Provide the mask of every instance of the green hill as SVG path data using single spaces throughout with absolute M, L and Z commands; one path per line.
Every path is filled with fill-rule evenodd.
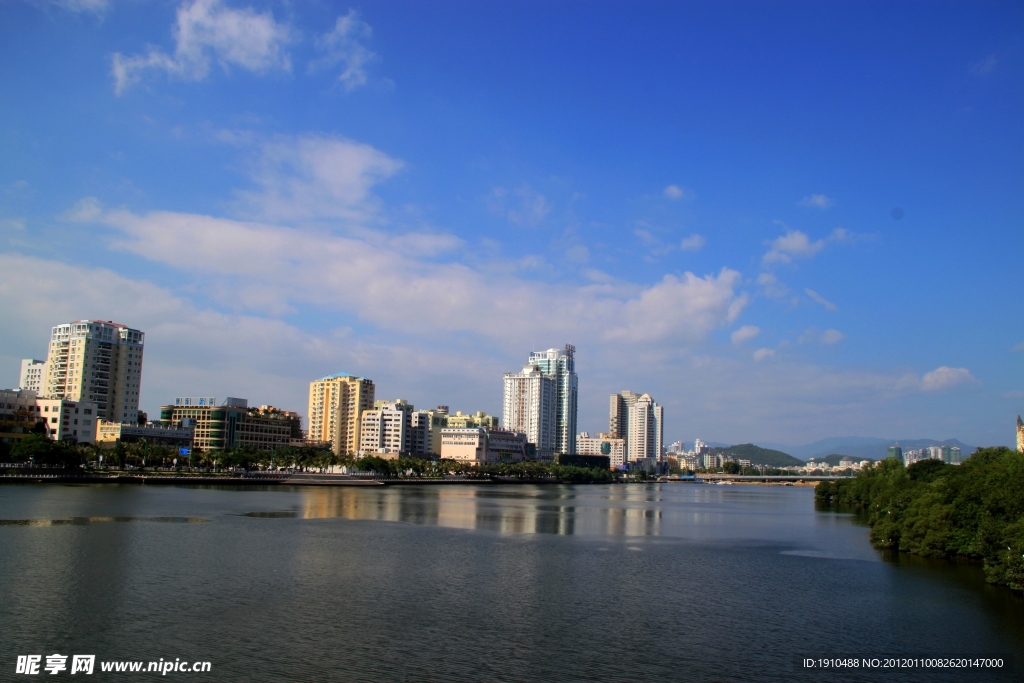
M 781 451 L 763 448 L 750 444 L 741 444 L 732 446 L 711 449 L 713 453 L 731 454 L 738 459 L 745 459 L 756 465 L 764 465 L 773 467 L 794 466 L 805 464 L 796 458 Z

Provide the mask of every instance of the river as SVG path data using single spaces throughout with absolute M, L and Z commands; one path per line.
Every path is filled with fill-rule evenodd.
M 95 680 L 155 680 L 159 674 L 101 673 L 98 661 L 210 661 L 209 673 L 168 673 L 166 678 L 204 681 L 568 681 L 1010 681 L 1024 678 L 1011 660 L 1024 650 L 1024 599 L 984 583 L 979 567 L 881 554 L 870 546 L 867 528 L 851 515 L 815 510 L 811 488 L 654 484 L 601 486 L 414 485 L 357 488 L 269 487 L 255 489 L 121 485 L 0 485 L 0 679 L 12 680 L 18 655 L 96 654 Z M 804 658 L 967 656 L 1003 657 L 1004 669 L 811 670 L 797 665 Z M 65 671 L 45 679 L 79 678 Z

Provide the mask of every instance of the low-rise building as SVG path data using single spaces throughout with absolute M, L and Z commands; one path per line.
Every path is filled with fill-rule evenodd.
M 518 462 L 526 459 L 527 449 L 527 437 L 525 433 L 495 428 L 489 429 L 485 427 L 455 428 L 448 427 L 442 430 L 441 458 L 472 464 L 483 464 L 505 462 Z
M 607 433 L 599 433 L 596 438 L 590 437 L 589 432 L 581 432 L 576 439 L 576 453 L 582 455 L 605 456 L 609 458 L 611 469 L 619 469 L 625 464 L 626 440 L 621 438 L 616 438 Z
M 489 429 L 494 429 L 500 427 L 500 419 L 496 416 L 490 415 L 485 412 L 481 411 L 471 414 L 464 414 L 459 410 L 453 415 L 449 414 L 447 417 L 447 422 L 446 426 L 452 428 L 462 428 L 483 427 Z
M 22 389 L 0 390 L 0 442 L 10 445 L 27 437 L 38 430 L 37 424 L 41 424 L 40 408 L 37 404 L 37 395 L 35 391 Z
M 103 448 L 111 448 L 119 442 L 126 443 L 135 443 L 145 440 L 146 444 L 182 448 L 193 448 L 194 422 L 190 420 L 182 420 L 184 424 L 176 425 L 168 423 L 151 423 L 145 424 L 110 422 L 98 419 L 96 443 Z
M 695 471 L 700 468 L 700 457 L 690 454 L 681 455 L 678 456 L 680 469 L 684 470 Z
M 55 398 L 37 398 L 36 403 L 40 410 L 38 414 L 47 425 L 50 438 L 63 441 L 73 441 L 79 443 L 94 443 L 96 435 L 97 408 L 96 403 Z
M 194 429 L 193 447 L 202 450 L 219 450 L 250 447 L 260 450 L 271 450 L 291 445 L 295 439 L 302 439 L 301 418 L 298 413 L 280 410 L 272 406 L 248 407 L 248 399 L 228 397 L 219 406 L 213 397 L 184 397 L 176 399 L 174 404 L 162 406 L 160 422 L 169 425 Z

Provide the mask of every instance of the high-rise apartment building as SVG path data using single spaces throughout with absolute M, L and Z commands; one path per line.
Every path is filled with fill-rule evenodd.
M 31 359 L 23 359 L 21 363 L 21 370 L 19 388 L 23 390 L 29 390 L 34 392 L 39 396 L 43 395 L 43 387 L 45 379 L 46 361 Z
M 628 440 L 629 426 L 630 419 L 629 417 L 630 409 L 635 405 L 636 401 L 639 396 L 630 391 L 626 390 L 616 394 L 612 394 L 610 398 L 609 421 L 609 434 L 614 437 Z
M 563 349 L 550 349 L 538 352 L 531 352 L 527 365 L 536 366 L 544 375 L 549 377 L 555 382 L 554 453 L 574 454 L 577 423 L 578 385 L 574 359 L 575 347 L 567 343 Z M 506 428 L 513 428 L 506 422 Z
M 311 382 L 309 398 L 309 422 L 308 439 L 312 441 L 329 442 L 335 455 L 355 455 L 360 449 L 361 416 L 364 411 L 374 409 L 375 387 L 371 380 L 343 373 L 339 373 Z
M 535 445 L 538 458 L 551 459 L 556 451 L 555 429 L 557 412 L 556 407 L 557 396 L 555 380 L 541 371 L 538 365 L 525 365 L 520 373 L 505 373 L 504 377 L 503 422 L 505 429 L 526 434 L 528 442 Z
M 659 462 L 663 460 L 663 407 L 658 404 L 647 394 L 642 394 L 630 411 L 630 418 L 629 435 L 627 439 L 628 457 L 630 462 L 646 458 L 652 458 Z
M 628 390 L 610 396 L 609 435 L 626 440 L 626 461 L 631 462 L 644 458 L 652 458 L 660 462 L 663 457 L 663 407 L 656 403 L 649 394 L 637 394 Z
M 143 332 L 110 321 L 82 320 L 53 327 L 41 394 L 47 398 L 64 399 L 95 404 L 98 417 L 110 421 L 137 421 L 140 394 L 144 339 Z
M 1024 453 L 1024 421 L 1022 421 L 1021 416 L 1017 416 L 1016 435 L 1017 451 Z

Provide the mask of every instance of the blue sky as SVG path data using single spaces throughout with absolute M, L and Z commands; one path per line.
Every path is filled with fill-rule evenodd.
M 648 392 L 666 406 L 666 439 L 799 443 L 840 435 L 959 439 L 976 444 L 1012 443 L 1014 416 L 1024 410 L 1024 278 L 1024 129 L 1024 10 L 1016 3 L 431 3 L 117 2 L 0 2 L 0 313 L 6 333 L 0 356 L 8 384 L 16 383 L 19 358 L 44 354 L 50 326 L 78 318 L 115 319 L 148 332 L 142 403 L 149 412 L 178 395 L 234 395 L 305 412 L 308 381 L 339 370 L 372 377 L 380 397 L 500 413 L 501 372 L 519 369 L 530 350 L 576 344 L 580 379 L 580 429 L 605 430 L 608 393 L 625 389 Z

